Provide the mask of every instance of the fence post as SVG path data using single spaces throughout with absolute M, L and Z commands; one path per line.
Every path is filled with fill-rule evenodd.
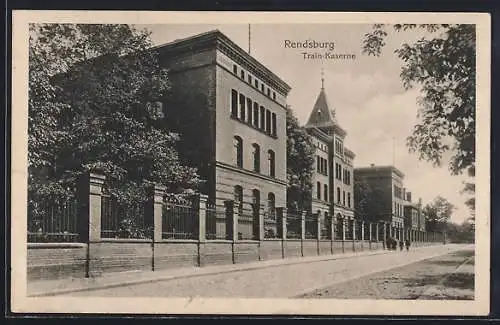
M 345 247 L 346 231 L 346 218 L 344 217 L 342 217 L 342 252 L 345 253 Z
M 383 224 L 383 249 L 388 249 L 387 244 L 387 225 L 384 221 L 382 224 Z
M 199 198 L 198 225 L 198 266 L 203 266 L 202 251 L 202 246 L 206 239 L 206 220 L 207 212 L 208 196 L 204 194 L 200 194 Z
M 330 218 L 330 225 L 331 243 L 331 254 L 333 254 L 333 245 L 335 238 L 335 233 L 336 217 L 334 217 L 333 214 Z
M 373 237 L 372 228 L 373 224 L 371 222 L 367 223 L 369 224 L 369 250 L 372 250 L 372 243 Z
M 304 251 L 303 247 L 305 238 L 306 216 L 307 212 L 303 211 L 301 214 L 301 254 L 302 258 L 304 255 Z
M 318 212 L 316 216 L 316 220 L 317 236 L 316 235 L 317 243 L 317 254 L 320 255 L 320 248 L 321 230 L 321 215 L 319 211 Z
M 237 203 L 231 200 L 224 201 L 226 213 L 226 225 L 227 223 L 226 229 L 227 235 L 229 240 L 231 240 L 232 252 L 232 261 L 234 265 L 235 261 L 235 243 L 238 238 L 238 212 L 234 208 Z
M 166 188 L 163 186 L 155 184 L 152 189 L 151 198 L 152 206 L 148 213 L 152 213 L 151 217 L 152 217 L 153 226 L 152 245 L 152 259 L 151 266 L 153 272 L 155 269 L 155 243 L 156 243 L 162 240 L 163 218 L 163 212 L 164 196 L 166 192 Z
M 82 199 L 81 203 L 79 223 L 79 232 L 82 239 L 87 242 L 86 258 L 85 263 L 85 277 L 90 277 L 91 270 L 90 255 L 90 247 L 91 243 L 101 241 L 101 221 L 102 191 L 105 180 L 105 176 L 94 172 L 90 172 L 81 178 L 79 198 Z
M 355 252 L 356 250 L 355 246 L 356 236 L 356 221 L 353 217 L 352 222 L 352 251 Z
M 365 223 L 363 219 L 361 222 L 361 249 L 363 252 L 364 248 L 365 234 Z
M 282 258 L 285 258 L 285 245 L 287 234 L 287 220 L 286 209 L 282 207 L 278 207 L 277 209 L 276 207 L 276 214 L 278 225 L 278 231 L 279 235 L 281 238 Z

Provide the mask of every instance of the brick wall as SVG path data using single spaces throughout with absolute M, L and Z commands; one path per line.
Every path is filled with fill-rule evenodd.
M 48 279 L 52 279 L 68 277 L 85 277 L 87 245 L 83 244 L 29 244 L 27 252 L 27 280 Z
M 259 260 L 259 242 L 255 241 L 256 242 L 239 242 L 234 244 L 234 247 L 235 263 L 254 262 Z
M 229 241 L 210 241 L 200 245 L 200 251 L 202 256 L 201 261 L 202 265 L 211 265 L 232 264 L 232 243 Z
M 113 272 L 137 270 L 152 270 L 152 246 L 151 242 L 129 241 L 115 241 L 109 242 L 90 243 L 90 275 L 99 275 L 105 272 Z
M 283 257 L 282 250 L 282 241 L 280 240 L 265 240 L 260 243 L 260 252 L 261 260 L 281 259 Z
M 316 256 L 318 255 L 317 246 L 317 240 L 309 240 L 305 239 L 307 240 L 303 240 L 303 256 L 308 257 L 312 256 Z
M 319 243 L 319 251 L 320 255 L 327 255 L 331 254 L 331 243 L 333 243 L 329 240 L 321 240 Z
M 285 241 L 285 257 L 301 257 L 301 241 L 299 240 L 289 240 Z
M 198 244 L 196 241 L 190 242 L 177 241 L 177 242 L 172 241 L 168 242 L 155 243 L 154 252 L 154 266 L 155 270 L 158 270 L 170 268 L 183 267 L 198 266 Z

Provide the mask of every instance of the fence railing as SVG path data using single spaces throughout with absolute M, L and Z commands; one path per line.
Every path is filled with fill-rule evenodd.
M 163 216 L 162 227 L 162 239 L 198 239 L 198 227 L 199 209 L 196 202 L 188 202 L 176 203 L 165 201 L 163 204 L 162 218 Z
M 208 240 L 223 240 L 228 239 L 226 234 L 227 232 L 225 228 L 226 215 L 226 211 L 224 210 L 224 206 L 217 206 L 213 204 L 207 204 L 206 209 L 206 233 L 205 238 Z
M 317 237 L 318 226 L 317 225 L 317 216 L 312 214 L 307 214 L 305 218 L 305 239 L 316 239 Z
M 32 207 L 28 207 L 28 221 L 27 238 L 28 242 L 78 242 L 80 239 L 78 226 L 78 199 L 75 197 L 61 203 L 47 201 L 36 207 L 39 213 L 35 213 Z
M 302 218 L 300 214 L 288 213 L 286 219 L 287 225 L 287 229 L 286 238 L 289 239 L 301 239 Z
M 152 231 L 153 227 L 152 223 L 146 221 L 145 208 L 146 203 L 144 202 L 131 203 L 131 202 L 124 203 L 119 202 L 115 197 L 110 194 L 106 193 L 102 195 L 101 212 L 101 238 L 114 238 L 137 239 L 148 239 L 152 238 Z

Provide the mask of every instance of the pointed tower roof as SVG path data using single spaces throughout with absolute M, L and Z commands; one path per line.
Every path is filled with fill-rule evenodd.
M 336 123 L 335 115 L 335 111 L 331 108 L 327 97 L 325 92 L 324 85 L 323 70 L 322 75 L 321 82 L 322 80 L 322 85 L 321 89 L 307 123 L 306 126 L 323 127 L 334 126 Z

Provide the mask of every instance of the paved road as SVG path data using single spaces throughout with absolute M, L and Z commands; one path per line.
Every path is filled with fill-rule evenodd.
M 409 252 L 401 251 L 369 256 L 359 256 L 350 258 L 290 265 L 260 269 L 182 279 L 132 285 L 127 286 L 66 294 L 69 296 L 84 296 L 155 297 L 215 297 L 264 298 L 283 298 L 292 297 L 337 283 L 341 283 L 370 274 L 405 265 L 418 261 L 464 249 L 461 245 L 444 245 L 417 249 Z
M 348 281 L 340 284 L 319 289 L 305 294 L 300 298 L 370 299 L 413 299 L 432 300 L 436 299 L 457 300 L 474 300 L 474 250 L 466 249 L 414 263 L 382 272 L 372 274 L 352 281 Z

